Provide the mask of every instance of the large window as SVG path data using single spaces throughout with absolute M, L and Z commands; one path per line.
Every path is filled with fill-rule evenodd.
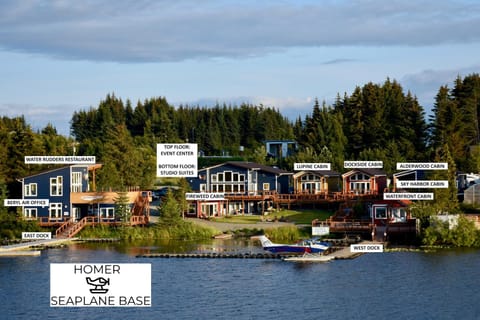
M 53 196 L 62 196 L 63 194 L 63 177 L 61 176 L 56 176 L 58 177 L 54 177 L 50 178 L 50 195 Z
M 211 175 L 211 189 L 210 187 L 211 192 L 216 192 L 237 193 L 245 193 L 245 188 L 244 184 L 245 180 L 245 175 L 237 172 L 229 171 L 223 171 L 225 172 L 220 172 Z
M 71 179 L 71 192 L 82 192 L 82 173 L 80 172 L 72 172 Z
M 370 178 L 369 176 L 361 173 L 357 173 L 357 174 L 352 175 L 350 179 L 352 181 L 356 181 L 369 180 Z
M 102 218 L 111 219 L 115 218 L 114 217 L 114 208 L 112 207 L 108 208 L 100 208 L 100 214 Z
M 62 216 L 62 203 L 50 203 L 49 210 L 49 214 L 50 218 L 61 218 Z
M 37 196 L 37 184 L 35 183 L 25 184 L 25 196 Z
M 350 190 L 354 192 L 363 193 L 370 191 L 370 182 L 351 182 L 350 185 Z

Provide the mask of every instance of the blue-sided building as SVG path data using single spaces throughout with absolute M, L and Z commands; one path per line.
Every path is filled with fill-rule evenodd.
M 194 192 L 205 193 L 222 193 L 226 196 L 224 200 L 193 201 L 194 208 L 193 210 L 195 216 L 202 217 L 218 216 L 241 213 L 256 214 L 260 214 L 272 206 L 272 198 L 278 194 L 287 194 L 289 190 L 290 178 L 292 173 L 277 168 L 250 162 L 244 162 L 232 161 L 198 170 L 198 177 L 189 179 L 190 186 Z
M 42 199 L 48 200 L 48 206 L 28 206 L 22 207 L 24 218 L 28 220 L 38 220 L 41 226 L 60 226 L 66 223 L 74 224 L 83 220 L 83 223 L 114 223 L 119 222 L 121 217 L 115 212 L 115 204 L 121 190 L 97 191 L 95 183 L 96 170 L 101 168 L 100 164 L 91 165 L 75 164 L 38 173 L 19 180 L 22 185 L 22 198 L 31 200 Z M 125 193 L 130 207 L 133 220 L 144 223 L 148 223 L 150 194 L 137 190 L 132 189 Z

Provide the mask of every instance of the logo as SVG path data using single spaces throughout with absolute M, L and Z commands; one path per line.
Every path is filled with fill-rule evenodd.
M 151 307 L 151 264 L 137 263 L 102 264 L 52 263 L 50 266 L 50 307 Z
M 89 291 L 93 294 L 105 294 L 109 291 L 108 290 L 103 287 L 110 284 L 110 278 L 106 279 L 102 277 L 97 278 L 92 280 L 90 277 L 86 277 L 86 283 L 90 285 L 95 287 Z

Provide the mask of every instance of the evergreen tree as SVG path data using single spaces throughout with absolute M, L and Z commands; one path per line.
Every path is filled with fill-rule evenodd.
M 160 212 L 159 225 L 173 227 L 177 226 L 182 223 L 182 209 L 178 202 L 175 198 L 173 192 L 169 189 L 166 195 L 163 200 L 159 210 Z
M 115 206 L 115 212 L 116 216 L 120 219 L 123 224 L 128 224 L 130 220 L 131 215 L 131 211 L 127 194 L 127 192 L 117 192 L 117 196 L 114 200 Z

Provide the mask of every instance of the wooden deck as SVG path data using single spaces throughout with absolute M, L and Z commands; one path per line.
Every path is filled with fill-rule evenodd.
M 266 191 L 255 194 L 233 194 L 225 193 L 225 199 L 228 201 L 240 201 L 244 202 L 253 201 L 271 201 L 274 207 L 280 208 L 282 206 L 287 206 L 289 210 L 292 206 L 299 205 L 318 204 L 341 203 L 348 201 L 363 200 L 369 200 L 378 199 L 380 195 L 376 193 L 367 193 L 363 194 L 353 193 L 332 192 L 312 193 L 302 193 L 282 194 L 270 191 Z

